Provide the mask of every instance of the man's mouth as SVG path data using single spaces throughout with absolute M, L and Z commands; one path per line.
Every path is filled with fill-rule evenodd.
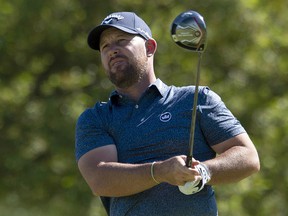
M 119 65 L 124 61 L 122 60 L 116 60 L 111 62 L 111 66 L 114 67 Z
M 125 59 L 122 57 L 115 57 L 111 59 L 109 65 L 110 63 L 111 68 L 112 67 L 118 66 L 124 62 L 125 62 Z

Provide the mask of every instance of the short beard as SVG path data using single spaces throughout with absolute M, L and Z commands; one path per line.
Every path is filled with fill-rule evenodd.
M 109 78 L 110 80 L 116 87 L 124 89 L 124 88 L 128 88 L 135 84 L 140 82 L 144 76 L 146 72 L 147 68 L 147 57 L 145 57 L 146 59 L 144 60 L 140 58 L 134 59 L 135 60 L 122 70 L 116 73 L 113 73 L 109 72 Z

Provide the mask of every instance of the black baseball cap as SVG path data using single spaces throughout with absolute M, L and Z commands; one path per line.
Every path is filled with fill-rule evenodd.
M 152 38 L 152 34 L 150 29 L 146 23 L 138 16 L 135 13 L 131 12 L 116 12 L 109 15 L 102 21 L 100 25 L 96 26 L 95 28 L 91 30 L 88 36 L 88 44 L 92 49 L 99 50 L 99 44 L 101 33 L 106 29 L 112 27 L 114 27 L 125 32 L 132 34 L 139 35 L 148 40 L 148 39 Z

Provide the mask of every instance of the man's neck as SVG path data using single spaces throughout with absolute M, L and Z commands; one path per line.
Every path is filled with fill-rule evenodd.
M 135 101 L 135 102 L 139 101 L 139 100 L 142 95 L 147 89 L 150 85 L 156 81 L 156 77 L 152 77 L 151 79 L 143 80 L 129 87 L 125 88 L 120 88 L 116 87 L 117 92 L 122 95 L 124 95 L 129 98 Z

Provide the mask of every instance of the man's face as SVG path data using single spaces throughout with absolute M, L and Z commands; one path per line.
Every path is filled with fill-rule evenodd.
M 101 60 L 104 68 L 109 78 L 113 84 L 117 87 L 121 88 L 125 88 L 129 87 L 135 83 L 139 82 L 143 76 L 146 72 L 148 59 L 145 45 L 145 41 L 142 37 L 124 32 L 112 27 L 106 30 L 101 34 L 100 43 Z

